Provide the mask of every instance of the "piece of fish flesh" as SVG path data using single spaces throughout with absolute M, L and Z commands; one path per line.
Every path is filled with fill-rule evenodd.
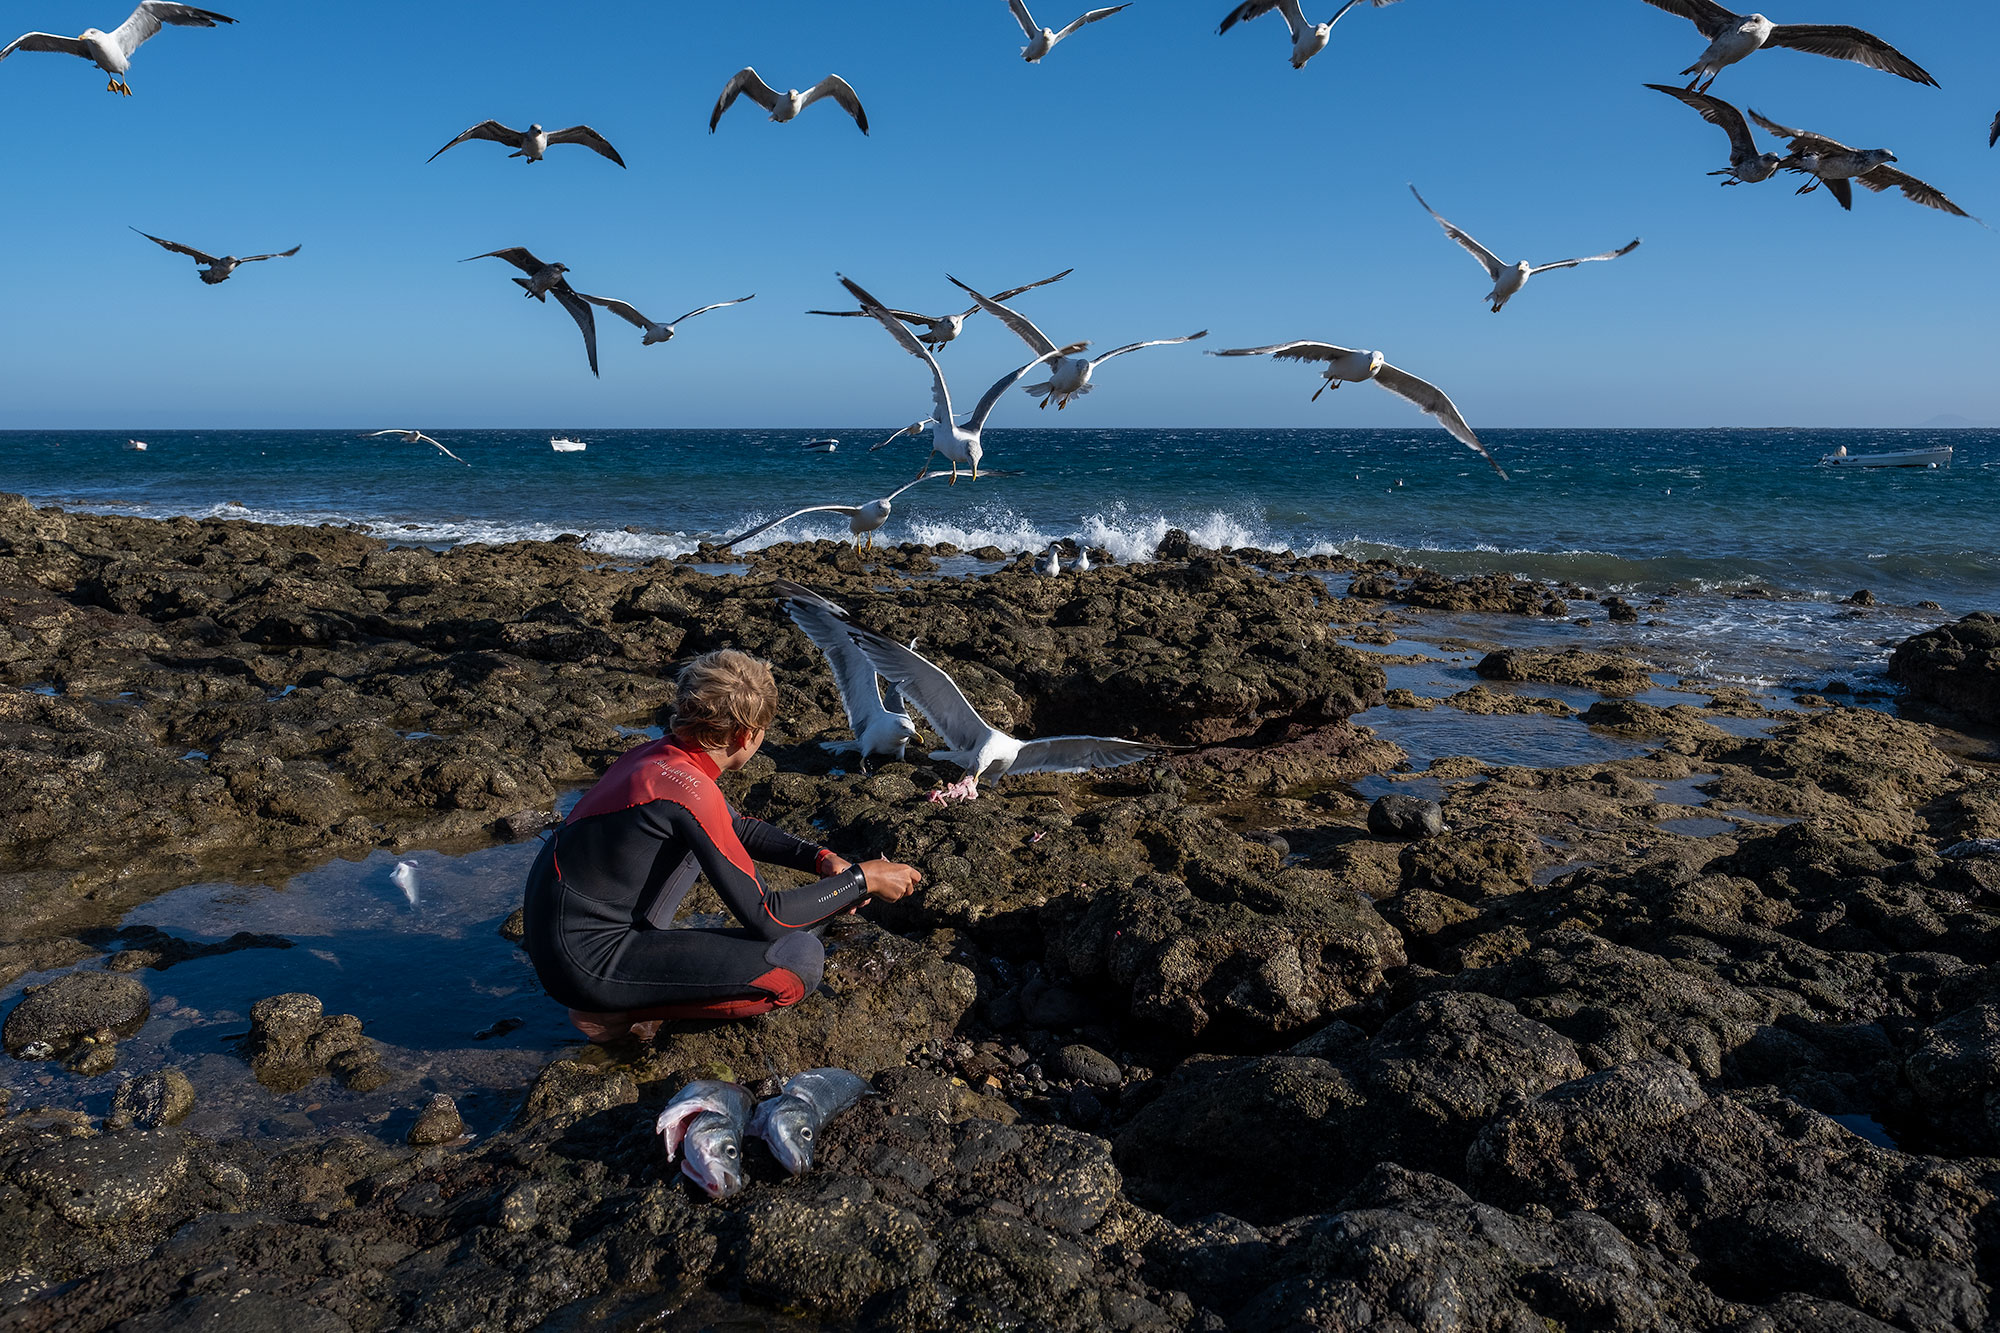
M 681 1157 L 681 1172 L 716 1200 L 740 1190 L 744 1182 L 741 1164 L 742 1140 L 754 1100 L 749 1090 L 736 1083 L 716 1080 L 696 1080 L 683 1087 L 669 1102 L 656 1121 L 656 1131 L 661 1137 L 669 1163 Z
M 867 1082 L 850 1071 L 833 1067 L 805 1071 L 786 1082 L 780 1094 L 759 1104 L 749 1123 L 748 1134 L 763 1140 L 786 1171 L 796 1176 L 812 1166 L 819 1130 L 871 1090 Z

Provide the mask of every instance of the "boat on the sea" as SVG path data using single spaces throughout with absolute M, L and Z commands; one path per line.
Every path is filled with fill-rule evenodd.
M 128 439 L 124 447 L 128 451 L 142 452 L 147 451 L 149 445 L 145 441 L 134 439 Z
M 1822 456 L 1819 465 L 1833 467 L 1889 468 L 1930 468 L 1949 467 L 1955 447 L 1949 445 L 1929 448 L 1869 454 L 1851 454 L 1843 444 L 1834 452 Z
M 552 450 L 559 453 L 582 452 L 588 448 L 586 442 L 564 437 L 552 437 L 549 442 Z
M 822 438 L 807 441 L 801 447 L 807 451 L 829 453 L 835 452 L 840 442 L 837 438 Z

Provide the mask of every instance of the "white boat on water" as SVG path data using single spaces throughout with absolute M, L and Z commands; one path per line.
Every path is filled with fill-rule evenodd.
M 144 452 L 148 450 L 148 445 L 145 441 L 134 439 L 128 439 L 124 447 L 128 451 Z
M 553 451 L 562 453 L 581 452 L 588 448 L 586 442 L 564 437 L 552 437 L 549 443 Z
M 1937 468 L 1950 466 L 1953 455 L 1953 445 L 1873 454 L 1851 454 L 1843 444 L 1834 452 L 1822 456 L 1819 465 L 1833 467 L 1887 468 Z
M 835 452 L 840 442 L 837 438 L 823 438 L 808 441 L 801 447 L 807 451 L 830 453 Z

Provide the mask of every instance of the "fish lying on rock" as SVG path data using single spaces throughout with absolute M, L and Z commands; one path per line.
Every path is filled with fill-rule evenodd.
M 747 1133 L 764 1141 L 787 1172 L 796 1176 L 812 1166 L 818 1131 L 870 1090 L 867 1082 L 852 1072 L 837 1068 L 821 1068 L 802 1072 L 786 1082 L 780 1094 L 757 1105 Z
M 671 1099 L 656 1121 L 656 1132 L 661 1136 L 669 1163 L 681 1156 L 681 1172 L 714 1199 L 725 1198 L 743 1187 L 742 1140 L 753 1104 L 751 1092 L 737 1083 L 715 1080 L 696 1080 L 686 1085 Z

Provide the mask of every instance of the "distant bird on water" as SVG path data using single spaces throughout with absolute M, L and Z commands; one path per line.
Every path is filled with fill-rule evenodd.
M 1761 14 L 1737 15 L 1710 0 L 1645 0 L 1656 8 L 1691 20 L 1711 43 L 1697 62 L 1681 72 L 1694 77 L 1687 88 L 1707 91 L 1723 68 L 1740 61 L 1766 46 L 1787 48 L 1858 63 L 1926 85 L 1938 86 L 1935 79 L 1914 61 L 1878 37 L 1859 28 L 1843 25 L 1775 24 Z
M 651 321 L 634 307 L 623 301 L 580 293 L 584 300 L 606 309 L 643 331 L 642 347 L 669 341 L 675 336 L 677 324 L 701 314 L 753 300 L 755 293 L 745 297 L 708 305 L 690 311 L 671 322 L 659 323 Z
M 167 250 L 191 257 L 203 270 L 198 275 L 202 282 L 213 285 L 226 281 L 242 264 L 295 255 L 301 247 L 297 245 L 286 251 L 240 257 L 232 256 L 211 256 L 192 247 L 151 235 L 133 227 L 134 231 Z
M 720 119 L 740 95 L 746 96 L 771 112 L 770 120 L 781 123 L 792 121 L 808 106 L 821 99 L 831 97 L 852 117 L 863 134 L 867 136 L 869 128 L 865 112 L 854 89 L 841 76 L 830 74 L 804 93 L 794 89 L 781 94 L 764 82 L 752 67 L 746 67 L 731 78 L 718 98 L 711 115 L 710 132 L 714 132 Z
M 1448 396 L 1434 385 L 1387 363 L 1381 351 L 1364 351 L 1311 341 L 1296 341 L 1260 347 L 1212 351 L 1209 355 L 1230 357 L 1270 355 L 1274 358 L 1325 363 L 1324 376 L 1327 382 L 1313 396 L 1314 401 L 1329 388 L 1338 388 L 1340 384 L 1373 381 L 1437 419 L 1452 436 L 1484 458 L 1504 480 L 1508 475 L 1491 457 Z
M 970 316 L 979 312 L 979 307 L 975 305 L 961 312 L 934 317 L 898 310 L 889 310 L 890 314 L 908 324 L 923 326 L 923 331 L 916 336 L 933 352 L 960 336 L 965 322 Z M 991 299 L 1003 301 L 1037 288 L 1057 282 L 1069 275 L 1074 269 L 1066 269 L 1051 277 L 1002 292 Z M 808 314 L 838 317 L 869 317 L 870 312 L 863 310 L 844 311 L 808 310 Z
M 1033 323 L 993 298 L 986 297 L 947 274 L 948 279 L 965 291 L 985 310 L 999 319 L 1034 351 L 1050 362 L 1050 379 L 1024 388 L 1026 393 L 1042 398 L 1041 407 L 1045 409 L 1053 400 L 1061 411 L 1072 398 L 1092 392 L 1091 377 L 1097 366 L 1110 359 L 1148 347 L 1178 344 L 1206 337 L 1206 330 L 1179 337 L 1130 343 L 1088 359 L 1063 352 Z
M 1750 109 L 1749 114 L 1766 132 L 1789 140 L 1790 155 L 1780 164 L 1782 169 L 1800 172 L 1814 177 L 1797 191 L 1806 194 L 1823 183 L 1844 209 L 1852 210 L 1852 182 L 1857 181 L 1874 193 L 1898 187 L 1910 201 L 1960 217 L 1972 217 L 1933 186 L 1888 165 L 1899 160 L 1888 149 L 1855 149 L 1821 135 L 1780 125 Z
M 1629 253 L 1641 244 L 1639 239 L 1611 252 L 1534 266 L 1525 261 L 1507 264 L 1465 232 L 1438 214 L 1412 185 L 1411 192 L 1448 235 L 1480 263 L 1494 283 L 1493 290 L 1482 300 L 1491 301 L 1492 313 L 1499 313 L 1507 302 L 1522 289 L 1532 276 L 1549 271 L 1576 267 L 1584 263 L 1613 260 Z
M 465 262 L 487 257 L 501 258 L 531 276 L 512 280 L 524 289 L 527 296 L 545 303 L 546 296 L 552 293 L 574 320 L 583 336 L 589 364 L 594 376 L 599 375 L 594 313 L 592 305 L 572 288 L 565 277 L 568 267 L 560 263 L 544 263 L 524 247 L 512 247 L 469 257 Z
M 996 380 L 980 399 L 963 425 L 958 424 L 944 375 L 935 360 L 909 329 L 864 289 L 843 275 L 837 275 L 845 288 L 887 330 L 898 345 L 924 362 L 933 376 L 932 450 L 922 468 L 928 469 L 931 458 L 941 453 L 953 464 L 951 484 L 955 485 L 959 463 L 968 464 L 976 482 L 983 451 L 983 427 L 1005 392 L 1036 366 L 1057 356 L 1076 354 L 1088 346 L 1081 343 L 1044 354 Z
M 1783 160 L 1783 156 L 1774 152 L 1759 153 L 1754 137 L 1741 111 L 1731 104 L 1710 94 L 1659 84 L 1649 84 L 1645 86 L 1674 98 L 1698 111 L 1706 121 L 1723 129 L 1731 142 L 1731 158 L 1729 167 L 1707 174 L 1727 177 L 1720 183 L 1725 186 L 1743 183 L 1760 183 L 1776 173 Z
M 465 131 L 438 150 L 426 161 L 433 161 L 444 152 L 468 140 L 484 140 L 497 142 L 515 149 L 509 156 L 524 158 L 527 163 L 540 162 L 549 147 L 564 144 L 577 144 L 588 148 L 623 168 L 626 164 L 613 146 L 592 128 L 581 125 L 546 132 L 540 124 L 531 124 L 526 131 L 514 130 L 495 120 L 489 119 Z
M 409 429 L 387 429 L 364 433 L 363 438 L 375 438 L 385 436 L 397 436 L 410 443 L 428 443 L 446 456 L 469 466 L 469 464 L 437 440 L 420 431 Z
M 1040 26 L 1033 17 L 1023 0 L 1008 0 L 1010 9 L 1030 43 L 1020 52 L 1027 63 L 1037 63 L 1059 43 L 1086 25 L 1097 22 L 1131 6 L 1127 3 L 1088 11 L 1060 30 L 1053 30 Z
M 1217 30 L 1219 35 L 1238 23 L 1259 17 L 1276 10 L 1286 19 L 1293 41 L 1293 50 L 1290 60 L 1294 69 L 1300 69 L 1329 44 L 1332 27 L 1351 9 L 1363 0 L 1346 0 L 1332 18 L 1323 24 L 1313 24 L 1304 17 L 1300 0 L 1244 0 L 1222 20 Z M 1399 2 L 1399 0 L 1368 0 L 1377 8 Z
M 235 19 L 215 12 L 164 0 L 144 0 L 119 27 L 108 33 L 92 27 L 75 38 L 40 32 L 29 32 L 0 50 L 0 61 L 18 50 L 65 53 L 91 60 L 111 77 L 106 90 L 130 97 L 132 91 L 122 78 L 138 48 L 160 31 L 163 25 L 206 27 L 236 23 Z

